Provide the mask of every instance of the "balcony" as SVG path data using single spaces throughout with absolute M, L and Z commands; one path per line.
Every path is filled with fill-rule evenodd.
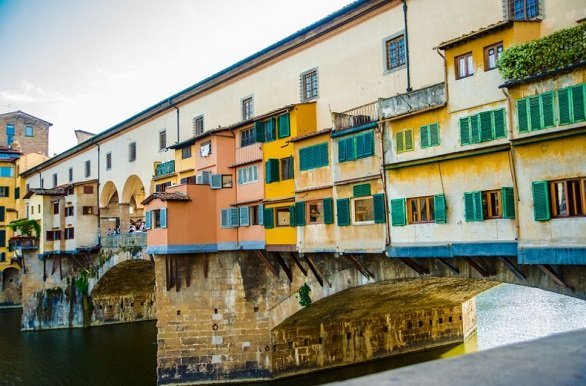
M 125 233 L 107 236 L 102 237 L 101 242 L 102 247 L 109 248 L 118 248 L 141 247 L 146 247 L 147 243 L 146 238 L 146 232 L 132 232 L 130 233 Z
M 263 156 L 262 151 L 262 143 L 254 143 L 246 146 L 238 147 L 235 152 L 235 165 L 240 165 L 256 161 L 262 160 Z
M 372 103 L 366 104 L 341 113 L 332 112 L 333 127 L 334 131 L 339 131 L 353 128 L 375 122 L 378 120 L 378 114 L 376 101 Z
M 175 172 L 175 162 L 174 160 L 170 160 L 162 163 L 156 164 L 154 178 L 159 177 L 171 174 Z
M 416 112 L 436 108 L 445 105 L 447 101 L 445 82 L 434 85 L 403 94 L 398 95 L 387 99 L 381 99 L 377 102 L 380 118 L 385 119 L 391 118 Z
M 39 240 L 36 238 L 25 236 L 16 236 L 9 239 L 9 249 L 12 250 L 16 249 L 29 250 L 37 250 L 39 247 Z

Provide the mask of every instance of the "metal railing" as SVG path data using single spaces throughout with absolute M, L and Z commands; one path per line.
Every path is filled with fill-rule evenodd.
M 376 102 L 371 103 L 356 107 L 341 113 L 332 112 L 333 126 L 334 130 L 343 130 L 363 125 L 372 122 L 376 122 L 378 119 L 378 111 Z
M 110 248 L 131 247 L 136 246 L 143 247 L 147 246 L 146 236 L 146 232 L 132 232 L 130 233 L 123 233 L 114 235 L 102 236 L 101 243 L 102 247 Z

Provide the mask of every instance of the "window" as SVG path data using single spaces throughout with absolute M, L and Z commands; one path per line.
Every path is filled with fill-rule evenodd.
M 328 166 L 329 162 L 328 155 L 328 142 L 323 143 L 303 148 L 299 150 L 300 164 L 300 170 L 304 171 L 313 169 L 325 166 Z
M 0 167 L 0 177 L 13 177 L 14 175 L 14 168 L 12 167 L 7 166 L 4 166 Z
M 74 216 L 74 208 L 73 206 L 69 206 L 65 208 L 65 217 L 69 217 Z
M 540 221 L 548 220 L 551 218 L 561 218 L 582 216 L 586 216 L 586 178 L 576 178 L 556 181 L 539 181 L 533 183 L 533 192 L 535 220 Z
M 15 134 L 15 129 L 14 125 L 10 124 L 7 124 L 6 127 L 7 145 L 8 146 L 9 146 L 13 143 Z
M 192 153 L 191 146 L 189 146 L 181 149 L 181 153 L 182 159 L 192 158 Z
M 91 162 L 90 160 L 86 160 L 84 166 L 85 173 L 85 177 L 90 177 L 91 173 Z
M 159 132 L 159 150 L 163 150 L 166 149 L 167 145 L 166 144 L 167 141 L 166 130 L 163 130 Z
M 14 191 L 15 199 L 19 199 L 20 197 L 20 187 L 15 187 Z
M 129 162 L 132 162 L 136 160 L 136 142 L 130 142 L 128 146 L 128 156 Z
M 59 214 L 59 202 L 54 202 L 53 205 L 53 214 Z
M 317 224 L 324 223 L 324 213 L 323 200 L 317 201 L 311 201 L 307 202 L 307 212 L 308 224 Z
M 407 200 L 408 216 L 408 221 L 410 224 L 419 223 L 423 223 L 434 222 L 435 218 L 434 207 L 434 196 L 427 196 L 429 197 L 410 198 Z
M 44 188 L 44 178 L 41 178 L 40 185 L 41 188 Z
M 56 187 L 58 183 L 58 177 L 57 173 L 54 173 L 52 176 L 53 187 Z
M 293 157 L 288 157 L 280 160 L 281 174 L 281 180 L 285 180 L 292 179 L 294 176 L 293 161 Z
M 5 197 L 3 198 L 9 197 L 9 187 L 7 186 L 0 186 L 0 197 Z
M 171 186 L 171 182 L 166 182 L 164 183 L 155 185 L 155 192 L 165 192 L 167 187 L 169 187 Z
M 257 182 L 258 180 L 258 165 L 253 165 L 249 166 L 238 169 L 238 184 L 241 185 Z
M 109 151 L 106 155 L 106 170 L 111 170 L 112 166 L 112 153 L 110 152 Z
M 181 178 L 180 180 L 180 184 L 196 184 L 196 176 L 188 176 L 190 177 Z
M 313 69 L 308 71 L 301 74 L 300 76 L 301 88 L 300 86 L 301 92 L 301 101 L 306 101 L 314 99 L 318 97 L 318 76 L 317 69 Z
M 193 132 L 194 136 L 197 136 L 203 134 L 204 130 L 204 117 L 205 116 L 201 115 L 193 118 Z
M 512 187 L 504 187 L 499 190 L 493 190 L 469 192 L 464 193 L 464 200 L 465 218 L 467 222 L 478 221 L 482 221 L 486 219 L 493 219 L 504 218 L 511 219 L 515 218 L 515 213 L 514 192 Z
M 76 192 L 75 191 L 74 186 L 69 186 L 65 189 L 65 193 L 67 196 L 72 195 Z
M 496 68 L 496 64 L 501 55 L 503 51 L 503 44 L 504 43 L 500 42 L 484 48 L 484 67 L 485 71 L 489 71 Z
M 526 20 L 534 18 L 540 15 L 539 6 L 539 0 L 506 0 L 508 3 L 508 9 L 509 19 L 518 20 Z
M 280 208 L 275 208 L 276 216 L 276 221 L 277 219 L 276 225 L 279 227 L 290 226 L 291 224 L 291 211 L 289 207 L 278 207 Z
M 249 207 L 250 211 L 250 220 L 251 225 L 262 225 L 262 220 L 261 222 L 262 216 L 262 205 L 255 205 Z
M 212 150 L 211 141 L 208 141 L 200 145 L 200 157 L 204 158 L 209 156 L 212 154 Z
M 65 240 L 69 240 L 74 239 L 74 228 L 72 227 L 68 227 L 70 228 L 65 228 L 64 233 L 64 238 Z
M 46 231 L 46 240 L 49 241 L 54 241 L 61 240 L 61 231 L 59 230 L 48 230 L 50 231 Z
M 406 64 L 406 58 L 405 41 L 404 36 L 402 33 L 401 35 L 391 38 L 385 41 L 385 46 L 386 68 L 387 71 L 393 70 L 401 67 Z
M 484 111 L 474 115 L 460 118 L 460 122 L 461 145 L 466 145 L 494 140 L 506 136 L 506 132 L 505 109 L 495 109 L 497 110 Z
M 409 198 L 406 199 L 402 198 L 391 200 L 391 204 L 392 226 L 403 226 L 409 224 L 435 223 L 442 224 L 447 222 L 446 215 L 446 202 L 444 194 L 436 194 L 438 195 Z
M 252 118 L 253 114 L 253 100 L 252 96 L 242 99 L 242 119 L 244 120 L 248 120 Z
M 397 153 L 400 153 L 408 151 L 412 151 L 414 148 L 413 133 L 413 129 L 402 130 L 397 132 L 395 136 L 396 140 L 396 149 Z
M 34 135 L 34 131 L 32 126 L 28 125 L 26 126 L 25 127 L 25 136 L 29 137 L 33 137 Z
M 94 190 L 93 186 L 84 186 L 83 189 L 83 193 L 86 194 L 93 194 Z
M 94 208 L 91 206 L 83 206 L 82 210 L 82 214 L 85 215 L 93 215 L 97 213 L 94 213 Z M 73 211 L 72 212 L 73 214 Z
M 365 132 L 338 140 L 338 162 L 343 162 L 352 161 L 357 159 L 366 158 L 374 155 L 374 132 L 370 130 Z
M 69 176 L 68 176 L 69 178 L 69 182 L 72 182 L 73 180 L 73 169 L 71 166 L 68 171 Z
M 373 197 L 367 197 L 365 198 L 356 198 L 352 200 L 353 210 L 353 223 L 368 223 L 374 221 L 374 214 Z
M 473 75 L 474 71 L 473 60 L 472 53 L 471 52 L 461 55 L 455 58 L 456 78 L 457 79 L 468 77 Z
M 256 138 L 254 128 L 248 128 L 250 129 L 241 130 L 240 133 L 240 147 L 243 147 L 256 143 Z
M 228 174 L 229 175 L 221 175 L 221 180 L 222 188 L 233 188 L 232 175 Z
M 420 127 L 420 133 L 421 149 L 440 145 L 439 127 L 437 123 L 426 125 Z

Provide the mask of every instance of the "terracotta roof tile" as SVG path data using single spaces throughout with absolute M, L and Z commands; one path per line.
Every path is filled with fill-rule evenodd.
M 183 193 L 179 192 L 155 192 L 143 200 L 141 204 L 145 205 L 152 201 L 156 199 L 163 201 L 189 201 L 191 200 L 189 196 Z

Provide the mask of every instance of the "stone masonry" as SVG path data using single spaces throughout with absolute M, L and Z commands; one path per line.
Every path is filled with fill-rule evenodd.
M 20 111 L 10 112 L 11 113 L 0 114 L 0 145 L 4 146 L 8 146 L 7 137 L 7 125 L 13 125 L 15 130 L 13 141 L 20 144 L 21 150 L 24 154 L 37 153 L 48 156 L 48 143 L 49 129 L 52 124 L 41 119 Z M 25 126 L 32 126 L 32 136 L 25 135 Z

